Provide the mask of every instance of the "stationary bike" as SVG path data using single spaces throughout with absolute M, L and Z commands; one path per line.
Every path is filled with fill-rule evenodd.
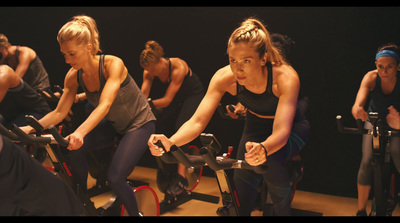
M 217 154 L 221 152 L 221 147 L 217 139 L 211 134 L 202 133 L 200 137 L 203 146 L 200 150 L 200 155 L 187 155 L 178 147 L 174 145 L 170 148 L 170 152 L 165 152 L 161 158 L 165 163 L 181 163 L 188 167 L 192 167 L 207 166 L 216 172 L 217 179 L 223 203 L 224 203 L 227 210 L 220 211 L 216 211 L 218 215 L 231 216 L 239 216 L 239 211 L 238 209 L 240 205 L 237 196 L 237 192 L 231 177 L 227 174 L 225 170 L 239 168 L 252 170 L 256 172 L 261 173 L 265 171 L 267 167 L 265 166 L 251 166 L 244 160 L 237 160 L 226 157 L 217 157 Z M 163 147 L 159 141 L 157 144 L 159 147 Z
M 69 168 L 64 155 L 61 150 L 61 147 L 68 147 L 69 142 L 63 138 L 55 126 L 50 126 L 48 130 L 49 135 L 44 133 L 44 128 L 32 116 L 28 116 L 27 119 L 31 126 L 43 134 L 39 135 L 29 135 L 22 131 L 18 126 L 14 125 L 11 132 L 0 124 L 0 134 L 4 135 L 13 141 L 21 141 L 30 144 L 38 144 L 45 145 L 45 148 L 48 153 L 54 167 L 54 174 L 59 177 L 68 185 L 72 188 L 76 195 L 81 201 L 86 210 L 85 215 L 94 216 L 120 216 L 125 214 L 123 206 L 117 196 L 113 194 L 106 204 L 98 208 L 95 207 L 88 194 L 83 191 L 79 185 L 75 181 Z M 134 191 L 137 196 L 137 202 L 141 214 L 145 216 L 158 216 L 159 212 L 158 199 L 154 191 L 150 187 L 145 186 L 135 189 Z M 142 202 L 153 202 L 151 206 L 144 206 Z M 142 194 L 146 195 L 145 197 L 141 196 Z
M 372 135 L 372 158 L 371 162 L 373 169 L 373 190 L 374 194 L 371 215 L 374 216 L 391 216 L 394 209 L 399 201 L 399 174 L 394 167 L 393 160 L 392 162 L 389 146 L 391 136 L 400 136 L 400 131 L 390 130 L 388 127 L 384 126 L 382 121 L 376 112 L 369 113 L 369 118 L 373 126 L 371 130 L 363 128 L 362 122 L 360 119 L 356 120 L 357 128 L 343 127 L 342 117 L 339 114 L 336 119 L 339 132 L 346 134 L 361 134 Z

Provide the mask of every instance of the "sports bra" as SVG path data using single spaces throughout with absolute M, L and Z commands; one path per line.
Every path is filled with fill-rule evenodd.
M 248 90 L 237 82 L 237 92 L 236 97 L 241 104 L 251 111 L 259 115 L 266 116 L 275 116 L 275 114 L 279 100 L 279 98 L 274 95 L 272 91 L 273 76 L 272 69 L 272 64 L 269 62 L 266 64 L 268 73 L 268 79 L 267 86 L 265 92 L 258 94 L 252 92 Z

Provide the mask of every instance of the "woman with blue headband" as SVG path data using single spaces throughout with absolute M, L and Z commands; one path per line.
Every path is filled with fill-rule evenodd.
M 378 112 L 380 119 L 389 127 L 395 129 L 400 129 L 400 116 L 398 112 L 400 109 L 400 82 L 398 82 L 400 66 L 400 48 L 396 45 L 390 43 L 379 48 L 375 58 L 376 69 L 368 72 L 363 78 L 352 109 L 352 114 L 355 119 L 360 119 L 365 122 L 365 129 L 372 129 L 372 125 L 369 121 L 368 112 Z M 357 216 L 366 216 L 366 204 L 368 200 L 372 182 L 372 168 L 371 164 L 372 154 L 372 135 L 363 135 L 362 150 L 362 158 L 358 174 L 357 182 L 358 196 L 358 209 Z M 391 152 L 396 168 L 400 173 L 400 159 L 395 157 L 400 157 L 400 137 L 391 136 L 390 141 Z M 367 111 L 363 108 L 367 103 L 367 99 L 371 95 Z

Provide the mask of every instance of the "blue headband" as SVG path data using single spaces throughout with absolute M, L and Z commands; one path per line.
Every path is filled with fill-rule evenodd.
M 393 51 L 389 50 L 384 50 L 380 51 L 376 54 L 375 61 L 379 58 L 382 57 L 390 57 L 394 58 L 398 61 L 400 61 L 400 58 L 398 54 Z

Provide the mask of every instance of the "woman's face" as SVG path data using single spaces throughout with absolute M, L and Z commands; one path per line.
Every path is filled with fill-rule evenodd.
M 90 44 L 86 45 L 84 44 L 78 45 L 75 40 L 70 40 L 64 42 L 60 44 L 60 50 L 63 55 L 65 59 L 65 62 L 75 69 L 77 70 L 81 69 L 86 62 L 90 55 L 90 50 L 91 46 Z
M 376 61 L 376 65 L 378 72 L 378 73 L 382 80 L 383 79 L 387 78 L 391 78 L 397 75 L 397 72 L 400 68 L 400 64 L 398 64 L 397 60 L 392 57 L 379 57 Z
M 266 53 L 261 59 L 257 51 L 246 43 L 241 42 L 237 43 L 232 43 L 228 50 L 230 67 L 236 79 L 240 85 L 253 84 L 262 73 L 262 69 L 266 62 Z

